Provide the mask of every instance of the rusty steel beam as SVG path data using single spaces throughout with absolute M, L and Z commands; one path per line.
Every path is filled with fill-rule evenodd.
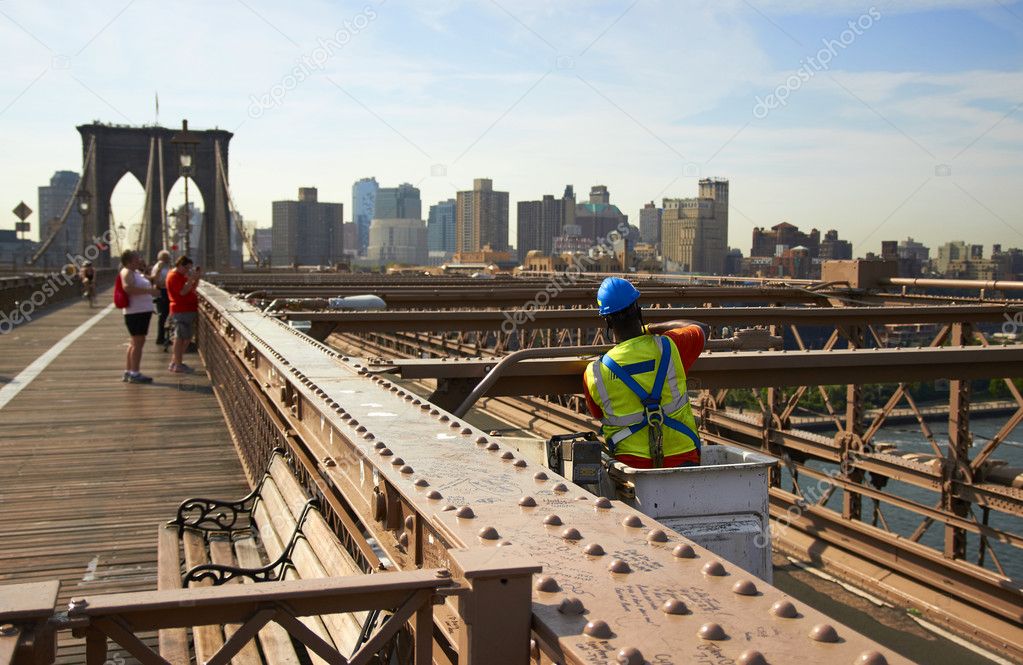
M 521 459 L 513 450 L 383 378 L 369 376 L 362 362 L 339 354 L 209 286 L 203 286 L 203 333 L 215 336 L 219 351 L 236 355 L 318 465 L 318 473 L 340 492 L 398 569 L 445 565 L 453 547 L 483 556 L 507 544 L 544 567 L 533 588 L 533 635 L 544 658 L 560 662 L 695 662 L 708 658 L 746 662 L 878 662 L 877 651 L 891 664 L 907 661 L 805 605 L 794 619 L 781 618 L 771 609 L 787 599 L 781 592 L 726 563 L 721 577 L 716 556 L 621 503 L 600 501 L 558 475 Z M 448 602 L 437 608 L 437 629 L 457 645 L 469 629 L 452 614 L 443 615 Z M 817 623 L 831 624 L 840 641 L 823 643 L 810 635 L 832 634 Z M 494 592 L 488 602 L 499 607 L 502 594 Z M 756 595 L 745 595 L 751 582 Z M 214 381 L 239 380 L 225 375 Z
M 1008 345 L 986 349 L 978 347 L 904 348 L 893 349 L 711 353 L 701 356 L 692 368 L 688 381 L 690 389 L 819 385 L 846 383 L 891 383 L 946 379 L 968 380 L 1001 376 L 1023 376 L 1023 345 Z M 581 391 L 583 370 L 593 358 L 578 357 L 552 360 L 528 360 L 512 366 L 487 394 L 493 395 L 536 395 L 577 393 Z M 481 379 L 497 362 L 492 359 L 394 359 L 379 362 L 379 371 L 393 371 L 407 379 Z
M 380 296 L 390 307 L 488 307 L 506 309 L 526 308 L 534 302 L 542 306 L 574 306 L 592 307 L 595 301 L 596 285 L 568 288 L 551 293 L 542 285 L 522 285 L 512 282 L 494 287 L 492 282 L 469 286 L 447 285 L 412 287 L 394 287 L 363 285 L 291 285 L 258 289 L 260 297 L 267 299 L 280 298 L 304 298 L 370 294 Z M 719 302 L 812 303 L 827 306 L 830 293 L 809 291 L 804 289 L 755 287 L 657 287 L 644 290 L 641 301 L 647 305 L 654 304 L 675 305 L 688 303 L 700 305 Z
M 828 308 L 788 307 L 740 307 L 646 308 L 642 314 L 647 323 L 686 319 L 696 320 L 713 326 L 730 325 L 785 325 L 818 326 L 915 323 L 945 323 L 955 321 L 982 323 L 1004 321 L 1023 311 L 1023 305 L 946 305 L 940 306 L 865 307 Z M 347 333 L 394 331 L 448 332 L 457 331 L 509 331 L 519 329 L 572 328 L 603 327 L 604 323 L 594 308 L 550 309 L 524 311 L 468 310 L 288 311 L 271 312 L 275 316 L 287 320 L 296 320 L 332 324 L 332 332 Z

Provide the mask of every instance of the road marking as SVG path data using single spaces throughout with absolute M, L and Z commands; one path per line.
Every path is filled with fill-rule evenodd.
M 23 370 L 11 381 L 0 388 L 0 409 L 4 408 L 21 390 L 29 385 L 40 374 L 68 347 L 114 309 L 113 304 L 109 304 L 104 309 L 87 320 L 55 344 Z

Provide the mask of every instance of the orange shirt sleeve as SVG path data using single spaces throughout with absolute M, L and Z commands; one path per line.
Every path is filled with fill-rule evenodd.
M 696 325 L 691 325 L 671 330 L 665 333 L 678 349 L 686 374 L 690 369 L 703 350 L 705 341 L 704 333 L 701 327 Z

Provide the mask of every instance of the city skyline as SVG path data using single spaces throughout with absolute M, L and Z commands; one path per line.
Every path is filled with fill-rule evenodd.
M 94 119 L 143 125 L 154 121 L 154 93 L 160 94 L 160 124 L 174 128 L 186 116 L 193 127 L 232 130 L 231 185 L 239 210 L 266 226 L 271 203 L 310 183 L 326 201 L 349 201 L 351 183 L 373 173 L 382 183 L 412 182 L 427 203 L 444 200 L 482 176 L 493 179 L 514 201 L 535 200 L 564 182 L 609 185 L 623 211 L 635 217 L 646 201 L 690 195 L 700 177 L 723 176 L 737 184 L 731 199 L 731 235 L 744 238 L 751 229 L 788 221 L 801 227 L 837 228 L 858 248 L 874 247 L 882 237 L 929 237 L 934 228 L 967 228 L 974 243 L 1023 243 L 1023 204 L 1014 185 L 1022 176 L 1023 8 L 1020 3 L 959 2 L 856 5 L 852 3 L 776 2 L 703 5 L 658 2 L 516 3 L 446 1 L 429 7 L 391 0 L 385 3 L 304 3 L 299 11 L 266 3 L 169 7 L 99 2 L 81 21 L 66 21 L 62 11 L 25 2 L 4 2 L 0 26 L 10 71 L 0 85 L 0 135 L 9 155 L 0 165 L 8 207 L 30 198 L 55 170 L 80 170 L 81 147 L 73 125 Z M 165 34 L 187 34 L 184 48 L 150 51 Z M 126 195 L 126 210 L 143 191 L 137 184 Z M 4 214 L 0 228 L 12 228 L 13 217 Z M 220 43 L 214 54 L 201 45 Z

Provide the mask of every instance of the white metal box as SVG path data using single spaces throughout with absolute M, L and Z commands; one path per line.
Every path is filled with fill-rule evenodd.
M 660 469 L 637 469 L 612 461 L 613 476 L 627 480 L 633 485 L 635 498 L 626 497 L 625 501 L 637 509 L 767 582 L 772 582 L 771 552 L 768 503 L 768 470 L 776 461 L 762 454 L 722 445 L 706 445 L 701 449 L 701 466 Z

